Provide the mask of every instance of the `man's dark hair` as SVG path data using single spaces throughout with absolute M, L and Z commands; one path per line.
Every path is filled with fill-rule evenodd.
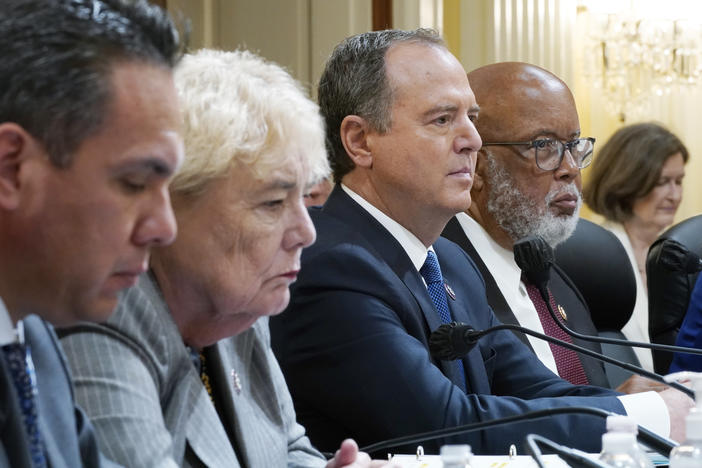
M 354 168 L 354 164 L 347 154 L 342 144 L 339 132 L 342 120 L 349 115 L 357 115 L 367 120 L 373 129 L 384 134 L 391 126 L 392 91 L 386 75 L 385 56 L 390 47 L 398 43 L 412 42 L 445 47 L 443 40 L 435 31 L 428 29 L 417 29 L 412 31 L 390 30 L 369 32 L 349 37 L 336 47 L 327 62 L 320 80 L 318 92 L 318 101 L 326 124 L 328 153 L 335 182 L 340 182 L 343 176 Z
M 13 122 L 21 126 L 44 146 L 53 164 L 64 168 L 71 164 L 72 154 L 85 139 L 101 127 L 111 100 L 111 71 L 116 62 L 132 60 L 172 68 L 183 52 L 179 33 L 166 13 L 143 0 L 3 0 L 0 9 L 0 41 L 3 56 L 0 62 L 0 122 Z

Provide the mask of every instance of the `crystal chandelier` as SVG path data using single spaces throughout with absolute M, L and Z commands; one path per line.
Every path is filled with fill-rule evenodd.
M 687 5 L 691 2 L 671 0 L 665 5 L 658 3 L 647 8 L 646 1 L 634 1 L 628 2 L 609 0 L 604 6 L 602 1 L 581 1 L 578 12 L 586 15 L 586 34 L 583 66 L 585 74 L 595 87 L 600 88 L 606 99 L 607 110 L 616 114 L 623 122 L 628 111 L 640 112 L 646 107 L 648 98 L 653 95 L 664 95 L 697 84 L 702 72 L 702 25 L 699 14 L 690 14 L 700 9 L 700 4 Z

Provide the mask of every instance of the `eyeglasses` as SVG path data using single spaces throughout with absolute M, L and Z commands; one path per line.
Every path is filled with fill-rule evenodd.
M 569 151 L 579 169 L 587 167 L 592 161 L 595 138 L 590 137 L 575 139 L 565 143 L 559 140 L 551 139 L 539 139 L 531 141 L 519 142 L 505 142 L 485 143 L 481 146 L 527 146 L 525 151 L 519 151 L 520 155 L 526 158 L 531 158 L 532 153 L 538 167 L 545 171 L 553 171 L 559 168 L 562 162 L 566 149 Z

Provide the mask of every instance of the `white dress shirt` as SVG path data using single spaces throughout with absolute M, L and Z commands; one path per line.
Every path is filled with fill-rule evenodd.
M 513 252 L 503 248 L 492 239 L 482 226 L 465 213 L 459 213 L 456 217 L 463 230 L 487 267 L 520 325 L 544 334 L 543 327 L 534 306 L 527 293 L 526 288 L 521 279 L 521 271 L 514 260 Z M 618 397 L 622 403 L 628 415 L 635 419 L 637 423 L 665 437 L 670 435 L 670 418 L 663 399 L 655 392 L 652 391 Z M 527 337 L 538 358 L 553 372 L 558 374 L 554 358 L 548 342 L 527 335 Z
M 17 338 L 17 336 L 8 311 L 4 303 L 0 297 L 0 346 L 1 346 L 15 342 Z
M 634 272 L 636 284 L 636 298 L 633 313 L 630 319 L 621 330 L 628 340 L 642 342 L 650 343 L 650 339 L 648 329 L 649 316 L 647 290 L 644 284 L 641 276 L 630 240 L 622 224 L 607 221 L 601 225 L 614 234 L 619 240 L 626 251 L 632 266 Z M 651 349 L 640 348 L 633 348 L 634 351 L 642 367 L 650 371 L 654 372 L 652 354 Z
M 342 189 L 374 218 L 386 229 L 390 232 L 406 252 L 417 271 L 421 269 L 426 259 L 428 250 L 434 251 L 432 247 L 427 248 L 418 238 L 403 226 L 391 218 L 345 185 L 341 184 Z
M 473 245 L 490 272 L 510 308 L 520 325 L 540 333 L 545 333 L 537 312 L 534 305 L 529 296 L 525 285 L 521 280 L 521 270 L 515 262 L 513 252 L 502 247 L 494 241 L 480 225 L 465 213 L 459 213 L 456 217 L 464 232 Z M 541 339 L 527 335 L 527 339 L 538 357 L 553 373 L 558 374 L 557 367 L 549 343 Z

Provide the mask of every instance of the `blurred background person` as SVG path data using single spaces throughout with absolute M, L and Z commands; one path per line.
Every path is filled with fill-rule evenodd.
M 325 203 L 333 187 L 333 181 L 329 178 L 325 178 L 311 187 L 305 194 L 305 204 L 307 207 L 314 206 L 320 206 Z
M 596 154 L 584 192 L 584 199 L 591 209 L 605 218 L 603 225 L 617 236 L 627 250 L 636 278 L 637 293 L 634 311 L 631 318 L 622 331 L 629 340 L 649 342 L 648 323 L 648 302 L 646 280 L 646 259 L 649 248 L 663 229 L 672 224 L 682 198 L 682 184 L 689 155 L 685 146 L 678 137 L 658 123 L 641 123 L 623 127 L 614 133 Z M 652 352 L 648 349 L 634 348 L 641 365 L 648 370 L 653 370 Z
M 180 235 L 171 247 L 155 251 L 149 269 L 123 297 L 115 314 L 105 325 L 84 324 L 64 331 L 62 342 L 73 369 L 77 396 L 94 422 L 103 448 L 115 459 L 129 466 L 191 466 L 226 467 L 325 466 L 326 460 L 311 445 L 302 426 L 297 423 L 291 398 L 269 343 L 268 316 L 282 312 L 289 300 L 289 287 L 299 272 L 301 250 L 315 240 L 315 231 L 302 200 L 310 186 L 328 174 L 323 125 L 316 105 L 304 95 L 297 83 L 282 68 L 248 52 L 201 51 L 186 57 L 176 71 L 176 83 L 183 112 L 186 161 L 170 188 Z M 329 466 L 370 464 L 352 441 L 346 441 Z

